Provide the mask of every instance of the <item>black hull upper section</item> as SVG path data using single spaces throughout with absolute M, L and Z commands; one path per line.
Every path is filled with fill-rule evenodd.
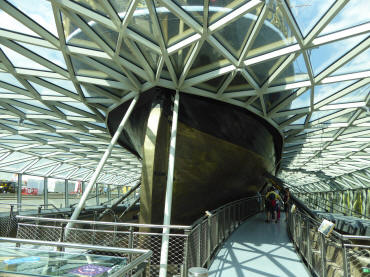
M 178 120 L 187 126 L 242 147 L 255 153 L 274 164 L 275 172 L 281 159 L 282 143 L 282 138 L 279 132 L 267 122 L 258 116 L 240 107 L 211 99 L 187 94 L 180 94 L 179 116 Z M 155 88 L 142 94 L 139 99 L 118 141 L 119 144 L 134 154 L 141 160 L 143 157 L 143 151 L 142 147 L 145 136 L 147 122 L 150 111 L 156 104 L 161 103 L 164 108 L 164 113 L 170 117 L 171 113 L 172 99 L 174 94 L 173 91 L 163 88 Z M 107 124 L 110 134 L 113 135 L 126 111 L 130 103 L 128 101 L 110 112 L 107 120 Z

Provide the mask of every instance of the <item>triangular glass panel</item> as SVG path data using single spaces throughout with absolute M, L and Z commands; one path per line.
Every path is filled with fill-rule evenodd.
M 218 89 L 225 79 L 227 77 L 224 75 L 217 77 L 209 80 L 200 84 L 196 85 L 196 87 L 210 91 L 216 93 Z
M 77 58 L 73 56 L 71 56 L 72 66 L 73 64 L 74 70 L 76 75 L 82 76 L 99 78 L 101 79 L 114 80 L 110 75 L 97 69 Z
M 264 85 L 263 84 L 268 78 L 279 66 L 285 59 L 285 57 L 279 57 L 277 58 L 271 59 L 264 62 L 259 63 L 248 66 L 247 67 L 248 72 L 250 73 L 253 78 L 257 81 L 260 86 Z M 288 66 L 287 71 L 287 73 L 290 69 L 292 72 L 291 66 Z
M 273 118 L 273 119 L 277 124 L 281 124 L 289 119 L 295 115 L 287 115 L 289 116 L 277 117 Z
M 167 8 L 163 6 L 162 7 L 160 3 L 156 3 L 156 9 L 158 18 L 163 36 L 164 41 L 167 47 L 171 46 L 175 44 L 196 33 L 192 28 L 185 24 L 183 20 L 172 13 L 168 12 Z
M 365 102 L 367 98 L 369 95 L 370 88 L 370 84 L 368 84 L 364 86 L 355 90 L 348 94 L 330 103 L 333 104 L 351 103 L 356 102 Z
M 49 96 L 63 96 L 63 95 L 55 91 L 45 87 L 33 82 L 29 81 L 29 82 L 32 86 L 40 95 Z
M 62 12 L 61 11 L 64 33 L 66 40 L 66 44 L 71 45 L 97 50 L 101 50 L 96 43 L 91 40 L 90 37 L 85 34 L 78 26 L 74 24 L 72 20 L 71 20 Z
M 48 164 L 55 162 L 53 160 L 45 159 L 47 158 L 44 158 L 40 159 L 37 163 L 32 166 L 32 168 L 35 168 Z
M 17 94 L 17 92 L 13 92 L 13 91 L 2 88 L 1 87 L 0 85 L 0 94 Z
M 22 103 L 25 103 L 35 107 L 45 109 L 43 110 L 51 111 L 46 105 L 39 101 L 35 100 L 21 100 Z
M 332 114 L 338 112 L 338 110 L 331 110 L 327 111 L 315 111 L 313 112 L 309 121 L 310 122 L 312 122 L 319 119 Z
M 269 111 L 278 104 L 289 95 L 291 95 L 289 91 L 281 91 L 283 92 L 279 92 L 264 94 L 263 97 L 264 95 L 264 100 L 267 111 Z M 290 105 L 287 104 L 287 106 L 285 106 L 285 108 Z
M 254 89 L 252 87 L 244 77 L 241 72 L 238 71 L 231 82 L 230 83 L 228 87 L 226 88 L 225 93 L 239 91 L 243 91 L 250 90 Z M 237 98 L 240 99 L 242 98 Z
M 302 116 L 302 117 L 295 121 L 289 124 L 292 125 L 303 125 L 305 123 L 306 117 L 307 116 Z
M 36 37 L 41 37 L 36 33 L 34 32 L 30 29 L 2 10 L 0 8 L 0 19 L 1 17 L 0 24 L 0 28 L 2 29 L 9 30 L 15 32 L 22 33 L 20 34 L 30 35 Z
M 127 10 L 130 4 L 130 1 L 123 1 L 109 0 L 109 1 L 111 5 L 114 9 L 115 11 L 119 16 L 122 20 L 125 17 L 126 13 Z M 140 1 L 139 2 L 140 4 Z
M 120 97 L 124 96 L 126 92 L 124 90 L 120 89 L 103 87 L 104 86 L 96 86 L 98 85 L 90 87 L 81 86 L 82 90 L 83 90 L 85 97 L 97 97 L 101 98 L 101 97 L 106 98 L 108 97 L 103 95 L 105 94 L 112 94 L 113 96 Z
M 42 176 L 50 171 L 55 167 L 56 167 L 56 164 L 51 165 L 53 166 L 49 166 L 38 170 L 32 171 L 34 170 L 30 169 L 25 172 L 30 173 L 31 173 L 38 176 Z
M 366 35 L 362 35 L 353 37 L 346 39 L 333 42 L 328 44 L 322 45 L 318 47 L 311 50 L 310 54 L 310 58 L 314 74 L 316 76 L 321 72 L 328 67 L 337 60 L 351 50 L 369 35 L 365 34 Z
M 346 5 L 331 21 L 323 30 L 320 35 L 331 33 L 345 29 L 349 28 L 365 23 L 369 22 L 369 18 L 370 2 L 367 0 L 357 0 L 353 1 L 348 1 Z
M 138 43 L 136 43 L 144 57 L 150 66 L 153 71 L 155 71 L 157 68 L 159 61 L 160 56 L 144 44 Z M 179 52 L 175 54 L 175 55 L 179 53 L 183 54 L 184 52 Z M 183 51 L 186 49 L 186 48 L 182 50 Z
M 82 16 L 81 17 L 92 29 L 99 37 L 102 40 L 112 49 L 115 50 L 117 45 L 118 36 L 118 32 L 108 28 L 97 22 L 93 21 L 86 17 Z
M 45 0 L 37 1 L 37 4 L 31 3 L 29 1 L 19 0 L 9 0 L 10 3 L 14 5 L 14 6 L 25 14 L 32 19 L 38 24 L 57 37 L 58 37 L 57 29 L 55 23 L 52 6 L 50 2 Z
M 65 69 L 67 68 L 63 55 L 60 51 L 48 48 L 46 48 L 34 45 L 23 43 L 19 43 L 19 44 L 38 55 L 55 64 Z
M 13 65 L 15 67 L 31 69 L 47 71 L 51 70 L 30 59 L 12 50 L 11 49 L 1 45 L 0 48 L 3 50 L 7 57 Z
M 363 71 L 369 71 L 370 69 L 369 60 L 370 62 L 370 48 L 368 48 L 368 49 L 361 53 L 341 67 L 330 75 L 331 76 L 341 75 L 342 74 L 355 73 Z
M 173 2 L 176 2 L 178 6 L 179 6 L 186 12 L 195 20 L 201 25 L 203 25 L 203 12 L 204 8 L 203 5 L 203 1 L 196 1 L 180 0 L 176 0 Z
M 304 0 L 292 0 L 287 2 L 298 25 L 304 37 L 309 33 L 309 32 L 317 23 L 332 5 L 336 0 L 328 0 L 324 1 L 320 0 L 312 0 L 308 1 Z
M 278 49 L 288 46 L 296 42 L 296 40 L 293 34 L 285 17 L 280 10 L 280 9 L 275 0 L 271 6 L 270 4 L 265 21 L 260 30 L 247 56 L 247 57 L 251 57 L 255 56 Z
M 272 85 L 283 85 L 297 82 L 309 80 L 309 77 L 306 65 L 304 59 L 303 54 L 300 54 L 291 64 L 287 66 L 283 72 L 279 74 L 279 75 L 272 83 Z
M 310 99 L 311 91 L 309 88 L 307 91 L 296 98 L 292 101 L 290 105 L 290 109 L 296 109 L 308 107 L 310 106 Z
M 188 60 L 189 56 L 191 53 L 192 46 L 185 47 L 187 48 L 182 49 L 170 56 L 170 58 L 174 68 L 177 75 L 180 76 L 183 71 L 183 69 L 187 60 Z
M 121 45 L 120 52 L 120 56 L 125 59 L 138 66 L 140 66 L 138 62 L 138 61 L 135 56 L 131 51 L 124 41 L 123 40 Z M 130 43 L 135 43 L 133 42 L 132 42 Z
M 17 163 L 5 166 L 0 169 L 5 170 L 14 171 L 14 170 L 18 171 L 20 170 L 32 162 L 33 161 L 25 161 L 25 162 L 21 160 L 21 161 L 18 162 L 20 163 Z
M 230 61 L 226 59 L 215 49 L 206 41 L 205 41 L 196 58 L 188 74 L 188 77 L 190 77 L 204 73 L 209 72 L 213 70 L 218 69 L 225 66 L 230 65 Z
M 95 58 L 95 60 L 99 62 L 101 64 L 108 68 L 114 70 L 112 71 L 116 71 L 119 74 L 123 76 L 125 76 L 125 74 L 123 72 L 121 66 L 113 62 L 109 59 L 99 58 Z
M 154 43 L 155 43 L 155 36 L 152 34 L 155 34 L 154 26 L 147 8 L 145 8 L 141 7 L 141 1 L 140 1 L 137 7 L 137 9 L 129 22 L 128 27 L 130 29 L 142 36 L 146 39 Z M 143 0 L 145 6 L 146 7 L 145 1 Z M 165 13 L 168 13 L 168 9 L 167 12 Z
M 1 163 L 6 164 L 4 163 L 8 163 L 19 160 L 19 161 L 23 161 L 21 160 L 32 157 L 32 155 L 30 155 L 18 152 L 13 152 L 13 153 L 6 157 L 5 159 L 1 160 Z M 12 136 L 10 137 L 6 137 L 9 139 L 13 139 L 30 140 L 21 136 Z
M 45 78 L 40 78 L 54 85 L 58 86 L 62 88 L 70 91 L 76 94 L 77 94 L 77 92 L 74 86 L 72 81 L 68 80 L 59 79 Z
M 346 123 L 351 119 L 355 112 L 351 112 L 344 114 L 338 117 L 334 118 L 330 120 L 329 119 L 329 123 Z
M 172 80 L 166 64 L 165 62 L 163 65 L 163 67 L 160 75 L 161 77 L 162 78 L 168 80 Z
M 255 108 L 261 112 L 263 111 L 261 103 L 260 98 L 257 98 L 256 100 L 251 103 L 251 106 Z
M 74 2 L 76 2 L 82 6 L 89 9 L 95 11 L 93 12 L 99 13 L 99 14 L 107 17 L 105 13 L 104 14 L 105 9 L 101 6 L 99 1 L 83 0 L 74 0 Z
M 245 1 L 233 0 L 229 1 L 215 0 L 210 0 L 209 3 L 209 13 L 208 11 L 209 23 L 211 24 L 217 21 L 242 5 L 243 5 L 249 2 L 250 0 Z
M 232 22 L 214 33 L 214 35 L 217 39 L 235 58 L 239 58 L 246 42 L 253 28 L 254 24 L 257 19 L 256 10 L 254 10 L 246 14 L 237 20 Z
M 357 81 L 355 80 L 350 80 L 352 81 L 339 82 L 320 85 L 315 86 L 314 97 L 314 104 L 315 104 L 328 97 L 347 87 Z
M 69 116 L 82 116 L 82 115 L 76 112 L 70 111 L 69 109 L 61 108 L 59 105 L 57 108 L 66 115 Z
M 16 86 L 21 88 L 25 88 L 24 87 L 12 74 L 3 72 L 0 72 L 0 81 L 7 83 L 11 85 Z

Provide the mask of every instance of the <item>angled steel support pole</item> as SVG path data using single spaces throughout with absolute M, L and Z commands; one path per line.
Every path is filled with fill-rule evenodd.
M 130 105 L 116 131 L 109 145 L 99 163 L 88 184 L 84 192 L 70 219 L 72 220 L 76 220 L 84 206 L 87 198 L 91 190 L 95 184 L 98 178 L 100 173 L 103 168 L 106 161 L 110 155 L 114 146 L 118 139 L 123 129 L 125 124 L 131 113 L 139 97 L 139 93 L 132 101 Z M 65 237 L 69 233 L 68 229 L 73 227 L 74 223 L 69 222 L 66 227 Z
M 168 170 L 166 190 L 165 206 L 164 211 L 164 216 L 163 225 L 170 225 L 172 204 L 173 180 L 174 169 L 175 157 L 176 141 L 177 127 L 178 116 L 179 100 L 179 93 L 180 92 L 176 91 L 173 112 L 171 133 L 169 155 Z M 166 277 L 167 275 L 168 250 L 169 246 L 169 238 L 170 228 L 166 226 L 163 230 L 162 242 L 161 249 L 160 268 L 159 277 Z
M 67 208 L 69 205 L 69 194 L 68 181 L 69 180 L 65 179 L 65 207 Z
M 20 211 L 21 209 L 21 203 L 22 197 L 21 193 L 22 187 L 22 175 L 20 172 L 17 177 L 18 181 L 17 188 L 17 210 Z
M 44 177 L 44 202 L 45 207 L 44 207 L 46 210 L 48 203 L 48 178 L 46 177 Z

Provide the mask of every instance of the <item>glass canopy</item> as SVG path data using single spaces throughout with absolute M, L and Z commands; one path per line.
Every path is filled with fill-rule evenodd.
M 43 176 L 52 176 L 58 166 L 71 165 L 70 179 L 89 179 L 110 140 L 105 124 L 106 115 L 110 110 L 155 86 L 160 86 L 218 100 L 244 108 L 263 118 L 280 131 L 285 140 L 279 176 L 295 189 L 303 186 L 307 190 L 341 189 L 369 186 L 370 170 L 370 0 L 310 0 L 272 0 L 268 1 L 196 0 L 121 1 L 115 0 L 42 0 L 38 1 L 0 0 L 0 169 L 31 174 L 48 167 Z M 104 169 L 103 177 L 107 182 L 119 184 L 124 178 L 140 176 L 141 162 L 122 147 L 116 146 Z M 203 51 L 212 51 L 213 55 L 206 65 L 200 62 Z M 275 30 L 275 36 L 269 37 L 265 30 Z M 176 27 L 169 32 L 169 24 Z M 284 97 L 274 97 L 278 93 Z

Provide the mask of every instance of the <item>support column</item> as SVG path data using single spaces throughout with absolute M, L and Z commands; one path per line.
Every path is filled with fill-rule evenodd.
M 171 223 L 172 196 L 173 188 L 174 165 L 175 161 L 176 137 L 177 131 L 178 111 L 179 103 L 179 93 L 177 90 L 175 97 L 173 112 L 171 133 L 170 146 L 169 152 L 168 173 L 166 188 L 166 192 L 164 214 L 163 225 L 170 225 Z M 169 246 L 169 238 L 170 228 L 166 227 L 163 230 L 162 244 L 161 249 L 160 268 L 159 277 L 166 277 L 167 275 L 168 250 Z
M 69 205 L 69 198 L 68 185 L 68 181 L 66 178 L 65 183 L 65 207 L 67 208 Z
M 22 187 L 22 174 L 18 174 L 17 179 L 18 179 L 17 188 L 18 188 L 17 191 L 17 211 L 20 211 L 21 209 L 21 203 L 22 197 L 21 193 Z
M 111 186 L 109 185 L 107 185 L 107 194 L 108 204 L 111 204 Z
M 44 192 L 43 194 L 44 198 L 44 202 L 45 208 L 47 208 L 48 202 L 48 178 L 46 177 L 44 177 Z
M 99 203 L 99 186 L 97 182 L 95 188 L 96 186 L 96 204 L 98 207 Z
M 116 131 L 109 145 L 99 163 L 89 182 L 89 183 L 81 198 L 72 215 L 70 219 L 75 220 L 77 219 L 81 211 L 85 205 L 86 200 L 92 188 L 95 184 L 103 168 L 106 161 L 110 155 L 114 146 L 118 139 L 123 129 L 125 124 L 131 113 L 139 97 L 139 93 L 132 101 L 130 105 Z M 68 229 L 73 227 L 74 223 L 69 222 L 66 227 L 66 237 L 68 234 Z

